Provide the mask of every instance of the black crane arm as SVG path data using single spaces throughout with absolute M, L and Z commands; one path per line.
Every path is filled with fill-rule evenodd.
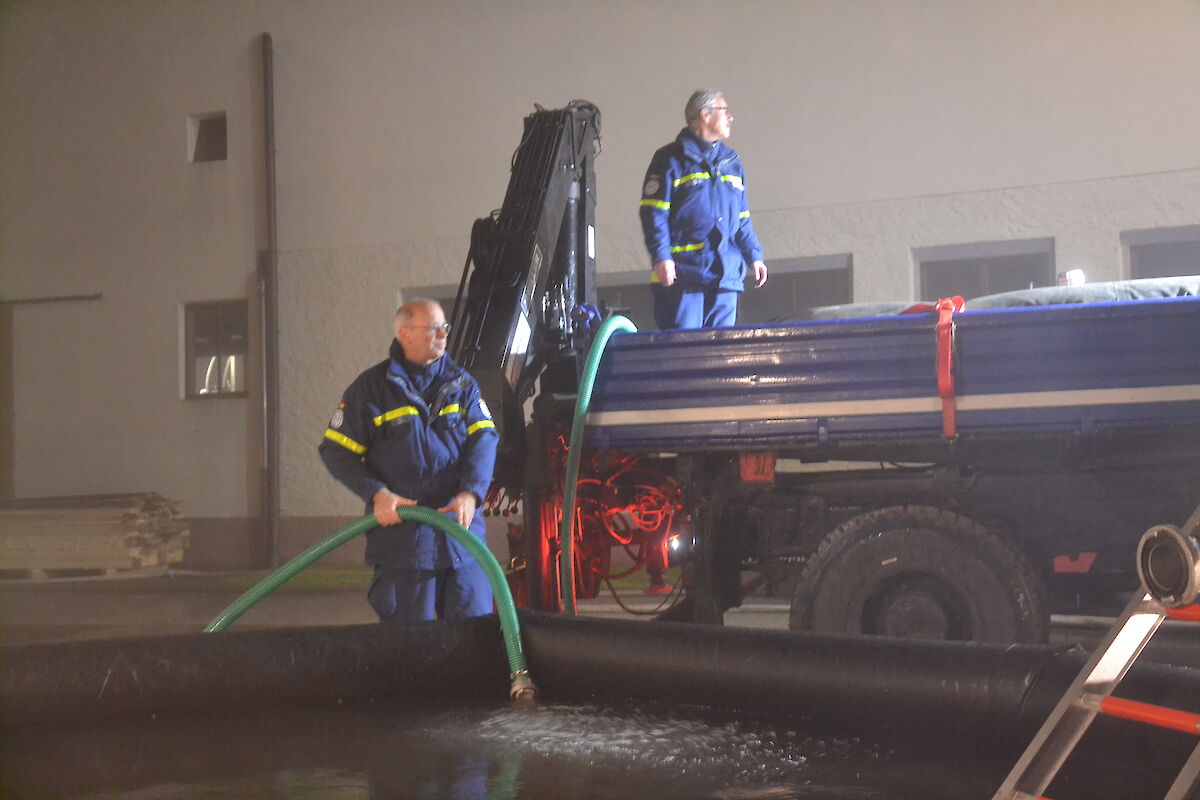
M 524 135 L 513 156 L 510 180 L 502 208 L 474 224 L 470 247 L 451 318 L 453 332 L 449 348 L 452 357 L 474 375 L 495 416 L 501 435 L 500 465 L 520 463 L 523 443 L 524 402 L 533 395 L 537 378 L 572 392 L 577 385 L 586 331 L 576 324 L 584 306 L 595 307 L 595 158 L 600 150 L 600 112 L 592 103 L 576 99 L 560 110 L 538 109 L 524 119 Z M 496 471 L 499 481 L 506 472 L 502 466 Z

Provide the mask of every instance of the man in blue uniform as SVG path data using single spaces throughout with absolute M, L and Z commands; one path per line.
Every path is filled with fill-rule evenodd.
M 367 598 L 382 622 L 409 622 L 439 618 L 455 619 L 488 614 L 492 609 L 492 594 L 484 570 L 460 543 L 428 526 L 399 520 L 399 507 L 418 505 L 436 508 L 484 540 L 483 518 L 475 512 L 485 497 L 492 478 L 498 435 L 477 383 L 445 353 L 449 328 L 442 306 L 431 300 L 414 298 L 396 312 L 390 358 L 364 371 L 346 390 L 324 434 L 318 453 L 333 476 L 364 500 L 381 526 L 367 533 L 366 561 L 374 566 L 374 579 Z
M 746 195 L 745 174 L 738 154 L 722 142 L 730 136 L 733 116 L 723 95 L 715 90 L 699 90 L 690 97 L 685 108 L 686 125 L 673 142 L 655 152 L 646 174 L 639 211 L 647 248 L 653 268 L 652 287 L 656 323 L 660 329 L 725 326 L 735 324 L 738 295 L 743 289 L 749 263 L 753 272 L 755 288 L 766 284 L 767 270 L 751 221 Z

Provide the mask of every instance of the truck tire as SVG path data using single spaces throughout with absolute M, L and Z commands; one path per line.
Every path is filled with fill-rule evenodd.
M 1018 547 L 956 512 L 925 506 L 895 506 L 872 511 L 850 519 L 830 533 L 804 567 L 794 592 L 789 625 L 792 630 L 898 636 L 911 638 L 1005 642 L 1046 642 L 1050 630 L 1045 587 L 1039 575 Z

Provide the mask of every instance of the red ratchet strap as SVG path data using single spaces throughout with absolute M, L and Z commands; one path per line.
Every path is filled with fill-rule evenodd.
M 964 301 L 960 295 L 939 300 L 934 307 L 938 314 L 937 331 L 937 350 L 936 367 L 938 394 L 942 401 L 943 436 L 947 438 L 953 438 L 957 436 L 953 356 L 954 348 L 955 326 L 953 314 L 963 309 Z

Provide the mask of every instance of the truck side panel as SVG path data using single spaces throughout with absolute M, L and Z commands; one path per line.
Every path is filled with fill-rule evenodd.
M 768 447 L 784 451 L 835 449 L 890 440 L 943 440 L 943 404 L 938 395 L 936 317 L 929 314 L 745 328 L 634 334 L 613 339 L 593 395 L 588 441 L 598 447 L 631 450 L 671 450 Z M 954 314 L 954 413 L 960 438 L 1090 434 L 1112 430 L 1195 430 L 1200 422 L 1200 298 L 1186 298 L 988 310 Z M 892 460 L 912 459 L 902 446 L 891 449 Z

